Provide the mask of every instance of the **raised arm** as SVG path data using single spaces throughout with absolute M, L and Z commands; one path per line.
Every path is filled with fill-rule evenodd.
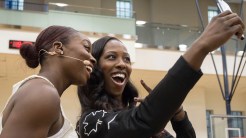
M 226 42 L 232 35 L 237 34 L 239 38 L 244 31 L 244 26 L 240 18 L 235 14 L 227 11 L 213 18 L 213 19 L 208 25 L 202 34 L 192 45 L 190 49 L 182 56 L 180 58 L 168 72 L 167 74 L 138 107 L 128 110 L 116 112 L 95 111 L 86 114 L 84 118 L 80 122 L 81 126 L 79 129 L 82 133 L 83 137 L 95 138 L 99 137 L 104 138 L 109 138 L 113 137 L 122 138 L 137 138 L 135 137 L 148 138 L 160 131 L 165 127 L 168 121 L 172 118 L 174 114 L 181 105 L 187 95 L 202 75 L 200 67 L 207 54 Z
M 245 28 L 245 27 L 241 19 L 236 13 L 231 13 L 230 11 L 226 11 L 214 17 L 205 29 L 204 31 L 198 39 L 193 43 L 191 47 L 183 56 L 184 58 L 191 67 L 196 70 L 199 70 L 202 63 L 204 59 L 207 55 L 210 51 L 211 52 L 216 49 L 230 39 L 232 35 L 236 34 L 238 38 L 239 39 L 240 39 L 242 35 Z

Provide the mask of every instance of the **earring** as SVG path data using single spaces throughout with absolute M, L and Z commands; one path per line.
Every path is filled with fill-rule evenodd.
M 62 50 L 60 54 L 63 55 L 64 53 Z
M 57 53 L 53 51 L 54 52 L 46 52 L 50 55 L 52 55 L 52 56 L 57 54 Z

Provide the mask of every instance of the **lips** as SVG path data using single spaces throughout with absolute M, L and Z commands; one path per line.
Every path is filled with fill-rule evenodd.
M 125 82 L 126 78 L 126 74 L 122 72 L 116 72 L 114 73 L 113 73 L 111 77 L 114 83 L 116 83 L 118 85 L 123 85 Z
M 93 69 L 93 66 L 89 60 L 84 60 L 83 62 L 86 68 L 89 73 L 92 73 Z
M 88 72 L 91 73 L 92 73 L 93 70 L 91 66 L 87 65 L 85 66 Z

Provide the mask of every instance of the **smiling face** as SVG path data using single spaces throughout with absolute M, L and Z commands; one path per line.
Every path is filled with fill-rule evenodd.
M 122 94 L 126 84 L 128 82 L 132 69 L 131 67 L 130 56 L 127 51 L 126 47 L 124 46 L 122 42 L 113 39 L 108 42 L 105 46 L 104 50 L 98 62 L 98 64 L 102 70 L 103 74 L 104 74 L 105 86 L 106 91 L 112 96 L 120 100 L 121 100 Z
M 91 54 L 91 43 L 87 37 L 79 33 L 77 33 L 70 41 L 64 48 L 68 48 L 66 49 L 68 50 L 64 49 L 64 55 L 62 56 L 68 56 L 70 57 L 80 59 L 78 60 L 65 57 L 64 58 L 65 61 L 66 75 L 71 76 L 72 84 L 82 85 L 86 84 L 86 83 L 90 76 L 90 74 L 92 71 L 93 65 L 96 62 L 94 58 Z M 85 60 L 89 61 L 87 62 L 82 62 Z M 78 61 L 81 60 L 83 60 L 82 61 Z

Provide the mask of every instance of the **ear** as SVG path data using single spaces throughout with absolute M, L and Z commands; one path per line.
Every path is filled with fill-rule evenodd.
M 58 55 L 63 55 L 64 51 L 63 53 L 63 44 L 59 41 L 55 41 L 53 44 L 53 46 L 55 53 L 60 54 Z

